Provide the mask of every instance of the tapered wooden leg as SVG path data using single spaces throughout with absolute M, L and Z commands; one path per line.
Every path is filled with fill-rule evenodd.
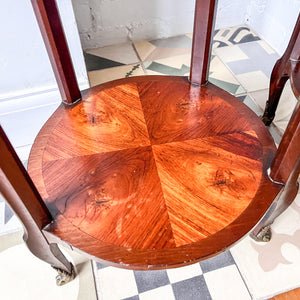
M 25 227 L 24 240 L 26 244 L 29 249 L 35 256 L 44 261 L 48 263 L 55 269 L 58 271 L 58 275 L 56 279 L 58 285 L 62 285 L 70 281 L 75 278 L 75 273 L 73 265 L 67 260 L 58 247 L 57 244 L 49 244 L 46 239 L 41 230 L 36 226 L 35 222 L 32 222 L 32 218 L 24 206 L 21 205 L 21 201 L 18 195 L 14 190 L 1 169 L 0 170 L 0 187 L 1 193 L 8 202 L 13 210 L 20 218 Z
M 298 78 L 300 57 L 300 14 L 299 14 L 292 34 L 288 45 L 283 55 L 276 63 L 273 69 L 270 82 L 269 98 L 266 104 L 265 110 L 262 119 L 266 125 L 270 125 L 274 118 L 275 114 L 282 91 L 286 82 L 290 77 L 291 81 L 291 84 L 296 97 L 300 97 L 299 92 L 299 80 L 297 83 L 294 79 Z
M 272 122 L 275 116 L 275 113 L 284 87 L 286 82 L 289 78 L 288 74 L 280 69 L 282 69 L 282 65 L 286 63 L 281 60 L 283 59 L 279 59 L 276 63 L 274 67 L 271 75 L 268 102 L 267 100 L 266 105 L 264 113 L 262 117 L 262 121 L 263 121 L 265 125 L 269 126 Z
M 194 21 L 193 38 L 192 52 L 191 57 L 190 80 L 191 83 L 197 85 L 203 85 L 207 83 L 208 77 L 209 63 L 211 48 L 211 44 L 212 34 L 214 31 L 214 23 L 216 10 L 215 8 L 216 4 L 216 0 L 196 0 L 195 7 Z
M 0 191 L 12 209 L 21 221 L 25 228 L 24 239 L 28 247 L 33 254 L 42 260 L 50 264 L 60 273 L 57 282 L 60 286 L 75 277 L 74 269 L 72 265 L 64 256 L 59 249 L 57 245 L 48 243 L 42 231 L 44 227 L 51 223 L 52 218 L 42 199 L 8 139 L 0 125 Z
M 59 12 L 56 4 L 56 0 L 31 0 L 32 5 L 46 48 L 58 86 L 63 102 L 67 104 L 71 104 L 81 99 L 81 94 L 78 85 L 68 46 L 60 18 Z
M 298 180 L 300 169 L 300 157 L 299 157 L 295 166 L 286 184 L 276 198 L 268 210 L 265 215 L 261 220 L 256 226 L 250 234 L 253 239 L 257 241 L 266 242 L 270 241 L 271 237 L 271 225 L 278 216 L 288 208 L 293 201 L 297 194 L 299 188 L 299 184 Z

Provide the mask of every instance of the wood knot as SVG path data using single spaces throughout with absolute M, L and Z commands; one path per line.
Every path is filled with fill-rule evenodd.
M 217 186 L 224 186 L 232 184 L 234 181 L 232 177 L 233 177 L 233 173 L 229 170 L 217 170 L 215 176 L 214 181 L 214 185 Z
M 95 202 L 97 203 L 95 204 L 104 204 L 110 201 L 106 200 L 99 200 Z

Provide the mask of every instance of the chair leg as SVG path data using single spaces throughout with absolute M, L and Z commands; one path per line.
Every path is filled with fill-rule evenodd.
M 271 226 L 274 221 L 280 214 L 286 210 L 293 201 L 297 194 L 299 187 L 299 177 L 300 161 L 300 157 L 299 157 L 295 166 L 286 184 L 282 189 L 273 202 L 264 216 L 261 220 L 252 231 L 249 236 L 256 241 L 262 242 L 266 242 L 270 241 L 271 237 Z
M 4 197 L 8 202 L 10 206 L 20 219 L 25 227 L 24 240 L 31 253 L 40 259 L 50 264 L 58 273 L 56 280 L 57 285 L 63 285 L 75 278 L 75 271 L 73 266 L 65 257 L 56 244 L 49 244 L 44 235 L 32 218 L 28 211 L 24 205 L 1 169 L 0 170 L 0 190 Z
M 286 72 L 282 72 L 282 70 L 280 70 L 285 63 L 284 64 L 283 59 L 279 59 L 276 63 L 274 67 L 271 75 L 268 102 L 267 100 L 266 105 L 264 113 L 262 117 L 262 121 L 263 121 L 265 125 L 269 126 L 272 122 L 275 116 L 275 114 L 279 101 L 281 95 L 286 82 L 289 78 L 288 74 Z
M 56 277 L 56 283 L 59 287 L 71 281 L 76 277 L 76 273 L 73 264 L 68 261 L 63 254 L 59 248 L 57 244 L 51 243 L 49 246 L 50 250 L 56 259 L 64 265 L 69 270 L 67 271 L 66 271 L 54 265 L 52 267 L 59 273 Z
M 39 237 L 37 232 L 29 232 L 26 240 L 26 234 L 24 235 L 24 239 L 27 246 L 33 255 L 34 255 L 45 262 L 50 264 L 52 268 L 56 270 L 58 274 L 56 277 L 56 283 L 59 287 L 71 281 L 76 277 L 75 269 L 72 263 L 68 261 L 59 248 L 57 244 L 53 243 L 48 243 L 45 238 L 41 231 L 40 234 L 42 235 Z

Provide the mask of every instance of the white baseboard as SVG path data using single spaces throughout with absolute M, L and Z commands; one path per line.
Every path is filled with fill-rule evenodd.
M 48 87 L 44 89 L 36 90 L 29 90 L 22 93 L 18 93 L 7 95 L 6 99 L 4 95 L 0 96 L 0 116 L 21 111 L 32 109 L 39 107 L 50 105 L 61 102 L 61 97 L 59 92 L 56 86 Z M 81 90 L 89 88 L 89 84 L 87 79 L 85 79 L 78 83 Z

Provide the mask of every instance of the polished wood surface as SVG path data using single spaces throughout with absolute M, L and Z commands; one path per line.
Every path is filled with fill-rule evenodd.
M 71 272 L 72 268 L 70 264 L 63 255 L 56 244 L 49 245 L 48 241 L 45 237 L 41 230 L 53 220 L 48 210 L 40 196 L 17 155 L 5 134 L 1 126 L 0 127 L 0 191 L 2 195 L 19 218 L 25 228 L 23 239 L 26 243 L 28 248 L 39 258 L 50 264 L 67 272 Z
M 70 273 L 70 264 L 62 257 L 54 243 L 63 241 L 87 253 L 97 260 L 116 266 L 133 269 L 154 269 L 183 266 L 212 256 L 232 245 L 250 231 L 262 217 L 284 185 L 271 181 L 267 174 L 273 160 L 272 172 L 277 171 L 280 181 L 290 174 L 293 163 L 299 156 L 299 110 L 294 114 L 281 147 L 275 156 L 276 148 L 270 134 L 256 115 L 234 97 L 207 82 L 207 74 L 215 1 L 196 0 L 195 25 L 190 78 L 161 76 L 153 77 L 146 76 L 115 81 L 92 88 L 84 92 L 81 101 L 69 106 L 62 104 L 41 130 L 34 144 L 29 161 L 29 172 L 39 192 L 51 213 L 50 217 L 32 183 L 18 161 L 12 148 L 8 152 L 12 153 L 13 167 L 23 182 L 23 188 L 36 198 L 28 201 L 22 196 L 26 214 L 37 214 L 37 221 L 33 218 L 37 231 L 44 227 L 33 244 L 32 252 L 39 256 L 45 247 L 55 256 L 45 257 L 45 261 L 60 260 L 55 265 Z M 31 0 L 64 102 L 71 104 L 81 98 L 56 5 L 54 0 Z M 10 173 L 9 166 L 4 161 L 5 174 L 16 191 L 21 186 Z M 299 64 L 294 58 L 291 79 L 299 84 Z M 21 207 L 21 195 L 11 194 L 9 201 Z M 4 145 L 10 144 L 3 134 Z M 299 175 L 299 164 L 293 176 Z M 26 229 L 33 233 L 29 223 Z M 33 216 L 27 216 L 30 223 Z M 34 212 L 41 209 L 41 214 Z
M 270 175 L 273 180 L 286 183 L 300 155 L 300 76 L 300 12 L 288 45 L 286 50 L 281 58 L 276 63 L 273 69 L 270 82 L 269 97 L 262 119 L 267 126 L 272 122 L 285 84 L 288 79 L 290 79 L 291 86 L 295 96 L 299 101 L 296 105 L 288 126 L 284 134 L 280 145 L 271 167 L 271 173 Z
M 294 93 L 297 99 L 300 100 L 300 12 L 287 47 L 284 53 L 280 59 L 276 63 L 272 71 L 270 82 L 269 96 L 266 105 L 263 117 L 262 118 L 266 125 L 270 125 L 274 118 L 277 107 L 284 87 L 287 80 L 290 79 L 291 85 Z
M 286 183 L 297 161 L 300 157 L 300 100 L 296 105 L 293 113 L 291 117 L 287 128 L 284 134 L 275 157 L 272 163 L 271 167 L 271 171 L 270 175 L 273 180 L 281 182 Z
M 282 294 L 274 296 L 275 297 L 268 299 L 271 300 L 296 300 L 300 299 L 300 288 L 299 288 L 292 290 Z
M 81 96 L 69 51 L 55 0 L 31 0 L 32 5 L 48 54 L 63 102 L 70 104 L 80 99 Z
M 194 262 L 212 255 L 225 249 L 244 235 L 258 222 L 281 188 L 267 179 L 267 171 L 275 154 L 276 148 L 270 134 L 256 115 L 237 99 L 211 84 L 200 87 L 192 86 L 185 77 L 143 76 L 115 81 L 92 88 L 84 94 L 81 102 L 70 107 L 61 105 L 39 133 L 32 150 L 29 162 L 29 172 L 55 220 L 48 229 L 48 239 L 53 233 L 74 246 L 111 264 L 136 269 L 172 267 Z
M 39 229 L 41 229 L 51 222 L 52 218 L 41 197 L 21 162 L 4 132 L 0 124 L 0 148 L 1 154 L 0 165 L 1 171 L 3 175 L 1 176 L 4 187 L 6 179 L 13 188 L 15 192 L 24 202 L 18 205 L 18 201 L 10 204 L 15 212 L 16 210 L 22 221 L 26 223 L 27 218 L 22 216 L 23 213 L 28 214 L 23 207 L 25 206 L 31 218 L 30 222 L 34 222 Z

